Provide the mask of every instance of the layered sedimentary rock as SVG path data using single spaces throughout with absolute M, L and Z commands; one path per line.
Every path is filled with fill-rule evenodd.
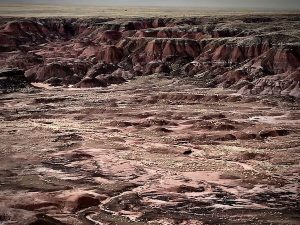
M 0 67 L 16 67 L 26 70 L 26 75 L 31 81 L 40 82 L 50 82 L 54 85 L 70 85 L 90 87 L 104 86 L 130 79 L 137 75 L 147 75 L 155 73 L 167 74 L 173 76 L 189 76 L 201 79 L 204 86 L 209 87 L 216 86 L 240 89 L 240 93 L 249 94 L 263 94 L 291 96 L 295 97 L 299 96 L 297 83 L 299 78 L 300 56 L 299 36 L 300 32 L 299 22 L 300 17 L 293 15 L 284 16 L 238 16 L 216 17 L 181 18 L 99 19 L 94 18 L 84 19 L 61 19 L 57 18 L 35 19 L 20 19 L 4 23 L 0 28 Z M 99 81 L 95 76 L 91 76 L 91 70 L 95 65 L 104 64 L 111 65 L 112 69 L 98 73 L 102 77 Z M 112 78 L 103 81 L 103 76 Z

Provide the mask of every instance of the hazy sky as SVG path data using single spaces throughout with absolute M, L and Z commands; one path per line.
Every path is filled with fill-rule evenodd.
M 251 8 L 274 9 L 289 9 L 300 10 L 300 0 L 0 0 L 0 3 L 35 3 L 58 4 L 84 4 L 89 5 L 118 6 L 122 6 L 126 5 L 131 6 L 176 6 L 180 7 L 184 6 L 189 7 L 208 7 L 231 8 Z

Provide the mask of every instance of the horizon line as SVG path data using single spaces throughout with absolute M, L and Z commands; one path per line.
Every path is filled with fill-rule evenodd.
M 0 6 L 5 6 L 3 5 L 10 6 L 26 5 L 43 6 L 74 6 L 95 7 L 100 7 L 121 8 L 125 7 L 136 8 L 172 8 L 172 9 L 176 8 L 176 9 L 180 8 L 184 10 L 184 9 L 195 10 L 202 9 L 200 8 L 207 10 L 222 10 L 222 9 L 226 11 L 231 10 L 240 10 L 244 11 L 261 10 L 271 11 L 300 12 L 300 9 L 296 9 L 269 7 L 243 7 L 235 6 L 237 7 L 227 6 L 218 7 L 212 6 L 185 6 L 175 5 L 171 6 L 163 5 L 135 5 L 127 4 L 129 5 L 123 4 L 116 5 L 102 4 L 98 4 L 78 3 L 71 3 L 73 4 L 65 3 L 61 3 L 63 2 L 57 3 L 16 3 L 0 2 Z

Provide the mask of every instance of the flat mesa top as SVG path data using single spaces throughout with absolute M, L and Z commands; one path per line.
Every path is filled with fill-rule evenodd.
M 152 17 L 159 16 L 174 17 L 197 16 L 220 15 L 230 15 L 253 14 L 274 14 L 274 11 L 270 10 L 260 10 L 238 9 L 239 10 L 217 8 L 189 7 L 146 7 L 136 6 L 138 7 L 130 6 L 94 6 L 72 5 L 62 5 L 30 4 L 8 4 L 0 3 L 0 16 L 27 17 L 46 17 L 53 16 L 76 17 L 91 17 L 95 16 L 100 17 L 122 17 L 126 18 L 131 17 Z M 284 13 L 300 14 L 300 11 L 275 10 L 277 14 L 286 14 Z

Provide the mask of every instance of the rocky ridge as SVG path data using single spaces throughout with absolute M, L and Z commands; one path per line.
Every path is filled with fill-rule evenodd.
M 287 96 L 299 98 L 300 41 L 299 37 L 300 29 L 299 24 L 300 16 L 296 15 L 266 16 L 242 16 L 205 17 L 191 18 L 135 18 L 131 19 L 71 18 L 48 18 L 42 19 L 34 18 L 7 20 L 0 26 L 0 67 L 17 67 L 26 71 L 25 75 L 31 82 L 44 82 L 54 85 L 60 85 L 80 87 L 96 87 L 125 82 L 137 76 L 159 73 L 169 76 L 191 77 L 196 78 L 203 87 L 221 87 L 238 89 L 240 94 Z

